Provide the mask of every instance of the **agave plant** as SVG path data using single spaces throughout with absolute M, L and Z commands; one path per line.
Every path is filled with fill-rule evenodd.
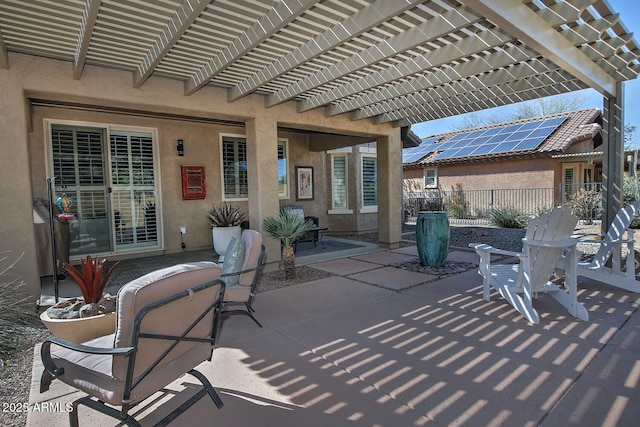
M 119 262 L 117 262 L 105 273 L 108 259 L 106 258 L 99 262 L 89 255 L 85 260 L 81 260 L 81 267 L 79 271 L 68 263 L 64 263 L 64 269 L 67 271 L 80 287 L 84 300 L 85 305 L 80 310 L 80 317 L 86 317 L 93 316 L 99 313 L 100 309 L 98 302 L 102 299 L 105 286 L 114 269 Z
M 210 219 L 212 227 L 228 227 L 240 225 L 245 218 L 244 214 L 238 207 L 230 205 L 229 203 L 225 203 L 214 207 L 208 214 L 208 218 Z
M 296 213 L 288 209 L 284 209 L 279 217 L 266 217 L 263 221 L 263 226 L 267 234 L 276 239 L 279 239 L 282 243 L 282 256 L 286 279 L 295 277 L 295 256 L 292 245 L 295 240 L 303 236 L 312 228 L 313 224 L 310 220 L 306 220 Z

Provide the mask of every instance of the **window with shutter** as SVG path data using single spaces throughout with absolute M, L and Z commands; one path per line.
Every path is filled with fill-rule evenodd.
M 222 136 L 222 164 L 224 188 L 224 196 L 226 200 L 235 199 L 248 199 L 247 163 L 247 151 L 246 140 L 244 137 Z
M 279 197 L 282 199 L 289 198 L 288 171 L 287 140 L 278 140 L 278 177 Z
M 378 200 L 377 193 L 377 158 L 369 156 L 362 156 L 362 208 L 363 212 L 373 212 L 377 211 Z
M 567 202 L 569 199 L 570 201 L 577 189 L 577 165 L 574 163 L 566 163 L 562 165 L 563 169 L 564 181 L 564 197 Z
M 348 209 L 347 196 L 347 155 L 332 155 L 332 209 L 337 210 L 343 210 Z

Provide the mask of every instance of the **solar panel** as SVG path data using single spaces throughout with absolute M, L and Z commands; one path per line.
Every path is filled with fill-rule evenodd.
M 539 127 L 539 123 L 537 122 L 529 122 L 521 125 L 520 130 L 531 130 Z
M 496 145 L 498 144 L 484 144 L 484 145 L 477 147 L 475 151 L 474 150 L 473 155 L 481 155 L 490 153 L 492 149 L 493 149 L 498 146 Z
M 438 144 L 434 143 L 441 137 L 432 137 L 424 139 L 420 146 L 403 149 L 403 163 L 411 163 L 419 160 L 435 150 Z
M 465 138 L 465 133 L 460 133 L 462 134 L 457 134 L 452 137 L 446 141 L 450 142 L 454 142 L 462 139 Z
M 544 139 L 545 138 L 539 138 L 535 139 L 532 139 L 524 140 L 518 143 L 518 144 L 514 149 L 513 147 L 513 151 L 518 151 L 531 150 L 537 148 L 541 143 Z
M 499 134 L 510 134 L 518 130 L 521 126 L 522 125 L 508 125 L 510 126 L 506 126 L 500 130 Z
M 538 120 L 525 123 L 504 125 L 503 127 L 496 127 L 484 130 L 473 130 L 457 134 L 447 141 L 440 144 L 433 144 L 439 153 L 433 159 L 444 159 L 491 154 L 507 153 L 514 151 L 524 151 L 536 149 L 566 120 L 566 116 Z
M 502 153 L 512 151 L 518 144 L 518 142 L 513 141 L 515 142 L 507 142 L 500 144 L 496 144 L 492 150 L 491 151 L 492 154 L 497 153 Z
M 492 136 L 497 134 L 500 132 L 501 128 L 495 127 L 497 128 L 491 128 L 484 131 L 483 136 Z
M 555 117 L 557 118 L 552 118 L 544 120 L 544 126 L 554 127 L 556 128 L 565 121 L 567 117 Z

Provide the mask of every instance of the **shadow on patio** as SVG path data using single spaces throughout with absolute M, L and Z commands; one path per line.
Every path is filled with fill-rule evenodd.
M 482 300 L 481 277 L 473 270 L 443 278 L 392 268 L 388 264 L 415 257 L 415 246 L 314 263 L 312 267 L 338 274 L 325 279 L 259 294 L 254 305 L 264 328 L 259 328 L 246 316 L 225 317 L 213 360 L 198 367 L 217 386 L 225 405 L 220 411 L 206 398 L 180 417 L 178 424 L 200 425 L 387 426 L 458 425 L 482 426 L 635 425 L 640 416 L 639 395 L 640 373 L 640 295 L 626 293 L 596 282 L 581 281 L 579 299 L 589 310 L 590 322 L 574 320 L 550 297 L 541 294 L 536 305 L 542 316 L 541 325 L 531 325 L 494 293 L 490 302 Z M 144 425 L 152 425 L 198 389 L 188 375 L 174 382 L 167 394 L 152 396 L 134 412 Z M 68 403 L 78 395 L 57 381 L 48 393 L 38 394 L 38 381 L 42 369 L 36 352 L 30 403 Z M 66 413 L 31 411 L 27 425 L 52 427 L 67 424 Z M 98 413 L 80 409 L 81 425 L 118 425 Z M 450 257 L 460 261 L 476 260 L 475 254 L 452 250 Z

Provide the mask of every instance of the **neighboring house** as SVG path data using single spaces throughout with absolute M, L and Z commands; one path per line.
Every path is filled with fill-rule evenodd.
M 450 190 L 458 184 L 465 190 L 558 188 L 562 185 L 565 192 L 572 193 L 584 184 L 602 182 L 602 114 L 597 108 L 580 110 L 447 133 L 424 138 L 420 146 L 403 150 L 403 187 L 408 191 Z

